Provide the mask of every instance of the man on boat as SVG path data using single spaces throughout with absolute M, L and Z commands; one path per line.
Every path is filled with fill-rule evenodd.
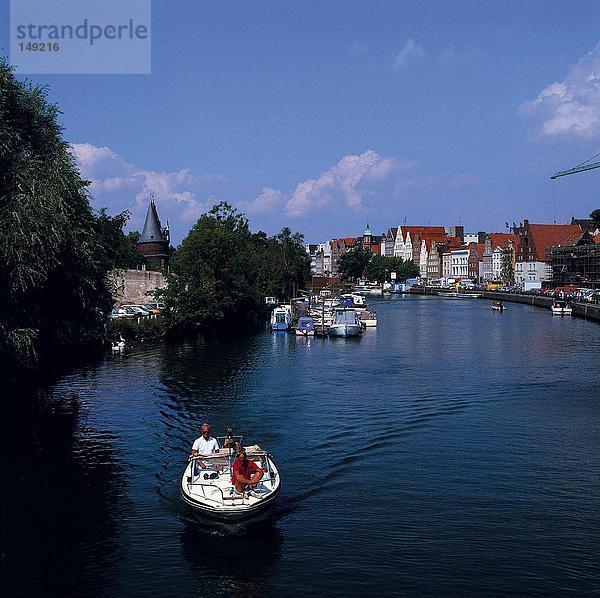
M 209 423 L 204 423 L 201 428 L 202 436 L 195 440 L 192 447 L 191 456 L 193 457 L 198 455 L 205 456 L 220 452 L 217 440 L 210 435 L 211 429 Z
M 254 462 L 248 459 L 244 448 L 240 448 L 238 456 L 235 461 L 233 467 L 232 483 L 233 483 L 237 492 L 242 493 L 247 490 L 252 490 L 264 475 L 264 471 L 257 466 Z

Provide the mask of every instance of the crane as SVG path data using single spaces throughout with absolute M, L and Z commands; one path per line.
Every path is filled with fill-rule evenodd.
M 588 163 L 592 160 L 600 156 L 600 154 L 597 154 L 579 165 L 573 168 L 566 170 L 557 172 L 550 177 L 552 179 L 577 173 L 597 168 L 600 168 L 600 162 Z

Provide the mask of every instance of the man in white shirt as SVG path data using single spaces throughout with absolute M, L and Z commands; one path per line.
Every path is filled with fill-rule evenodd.
M 210 436 L 211 429 L 208 423 L 204 423 L 201 428 L 202 436 L 195 440 L 192 447 L 191 456 L 200 455 L 205 456 L 220 452 L 217 440 Z

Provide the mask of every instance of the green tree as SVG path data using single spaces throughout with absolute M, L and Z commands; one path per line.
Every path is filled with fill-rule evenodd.
M 58 107 L 47 102 L 46 89 L 17 81 L 10 66 L 0 58 L 0 256 L 0 351 L 3 367 L 15 377 L 24 370 L 33 370 L 48 358 L 69 347 L 85 345 L 100 339 L 105 319 L 112 302 L 104 278 L 110 265 L 107 253 L 100 245 L 97 233 L 97 222 L 89 203 L 85 182 L 81 178 L 57 122 Z
M 373 254 L 359 247 L 348 251 L 341 256 L 338 263 L 338 270 L 343 280 L 354 281 L 363 277 L 368 266 L 372 258 Z
M 247 220 L 227 203 L 220 203 L 199 219 L 174 255 L 170 273 L 167 277 L 167 287 L 156 294 L 167 306 L 167 321 L 172 329 L 181 330 L 200 329 L 251 310 L 259 304 L 261 299 L 254 284 L 255 270 L 251 251 L 252 239 Z
M 503 283 L 507 285 L 513 284 L 515 280 L 514 273 L 514 252 L 512 247 L 508 247 L 503 250 L 501 258 L 501 269 L 500 276 Z
M 119 269 L 135 269 L 139 267 L 144 263 L 144 259 L 137 250 L 136 245 L 141 233 L 137 231 L 132 231 L 125 235 L 123 229 L 130 217 L 128 210 L 114 216 L 108 215 L 105 208 L 102 208 L 97 215 L 95 221 L 95 226 L 96 232 L 101 242 L 102 249 L 105 253 L 105 258 L 112 267 Z
M 405 261 L 399 257 L 373 255 L 369 263 L 366 268 L 365 274 L 368 280 L 382 282 L 391 280 L 392 271 L 396 273 L 396 281 L 403 282 L 408 278 L 417 277 L 420 273 L 419 267 L 415 265 L 412 261 Z
M 593 220 L 595 228 L 596 227 L 600 227 L 600 209 L 595 209 L 595 210 L 591 212 L 589 216 Z

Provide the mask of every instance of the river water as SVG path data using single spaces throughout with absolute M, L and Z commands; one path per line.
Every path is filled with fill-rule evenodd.
M 504 314 L 493 312 L 488 301 L 409 297 L 377 306 L 379 325 L 359 339 L 305 339 L 279 333 L 184 344 L 142 346 L 74 371 L 35 397 L 22 397 L 7 431 L 11 455 L 5 475 L 3 526 L 3 595 L 154 596 L 369 594 L 489 595 L 600 594 L 600 326 L 583 320 L 552 317 L 547 310 L 511 303 Z M 219 434 L 230 424 L 250 444 L 257 442 L 272 452 L 282 474 L 283 491 L 271 520 L 248 526 L 211 526 L 194 519 L 178 497 L 178 486 L 192 441 L 206 419 Z

